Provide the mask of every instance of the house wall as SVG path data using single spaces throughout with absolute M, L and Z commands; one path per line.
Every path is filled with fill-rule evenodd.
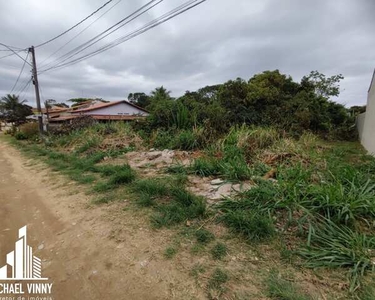
M 364 122 L 363 131 L 361 137 L 361 141 L 363 145 L 369 153 L 375 155 L 375 80 L 373 80 L 372 85 L 369 91 L 368 96 L 368 100 L 366 110 L 366 116 Z
M 146 116 L 149 115 L 145 112 L 141 110 L 126 103 L 119 103 L 119 104 L 106 107 L 100 108 L 94 110 L 83 112 L 83 114 L 88 115 L 123 115 L 125 116 L 138 115 Z
M 366 113 L 361 113 L 363 114 L 358 115 L 356 120 L 356 124 L 359 135 L 360 140 L 362 140 L 363 133 L 364 129 L 364 125 L 365 121 Z

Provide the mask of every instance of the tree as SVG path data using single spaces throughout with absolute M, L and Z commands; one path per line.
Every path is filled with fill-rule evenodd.
M 340 81 L 344 79 L 343 75 L 339 74 L 340 75 L 335 75 L 327 78 L 325 75 L 317 71 L 312 71 L 309 75 L 302 78 L 301 85 L 309 89 L 313 89 L 318 96 L 326 97 L 324 98 L 328 99 L 334 96 L 339 96 L 340 92 L 340 87 L 339 85 Z
M 16 126 L 25 122 L 26 121 L 26 117 L 33 114 L 31 107 L 25 104 L 28 101 L 24 100 L 20 101 L 18 96 L 9 94 L 6 96 L 1 98 L 0 103 L 0 117 L 8 122 L 16 123 Z
M 64 108 L 69 108 L 69 104 L 68 106 L 66 103 L 60 102 L 62 103 L 55 103 L 54 106 Z
M 172 99 L 170 95 L 171 91 L 169 91 L 162 86 L 158 88 L 151 92 L 151 101 L 169 100 L 171 100 Z
M 356 116 L 365 112 L 366 112 L 366 105 L 362 105 L 364 106 L 354 106 L 350 107 L 349 112 L 350 110 L 350 113 L 354 116 Z
M 141 107 L 144 108 L 150 104 L 150 96 L 149 96 L 142 92 L 138 92 L 134 93 L 129 93 L 128 97 L 128 101 Z
M 73 102 L 72 107 L 74 107 L 82 104 L 89 101 L 99 101 L 104 103 L 108 103 L 109 101 L 104 100 L 101 98 L 97 98 L 93 99 L 89 98 L 73 98 L 66 101 L 71 102 Z
M 92 100 L 88 98 L 73 98 L 66 101 L 74 103 L 72 105 L 72 107 L 74 107 L 80 105 L 85 102 Z

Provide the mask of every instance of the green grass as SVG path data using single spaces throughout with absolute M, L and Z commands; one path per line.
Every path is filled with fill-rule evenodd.
M 364 286 L 359 293 L 359 298 L 357 299 L 364 300 L 375 300 L 375 287 L 368 285 L 366 286 Z
M 180 164 L 176 164 L 174 165 L 169 166 L 166 168 L 166 172 L 172 174 L 182 174 L 186 175 L 188 173 L 187 169 L 184 165 Z
M 202 274 L 206 272 L 206 269 L 202 264 L 198 263 L 194 265 L 190 272 L 190 275 L 196 279 L 198 279 L 200 274 Z
M 114 185 L 109 183 L 106 181 L 100 181 L 102 182 L 98 182 L 94 185 L 93 186 L 92 191 L 96 193 L 101 193 L 113 190 L 115 187 Z
M 334 222 L 327 220 L 321 223 L 310 231 L 309 244 L 298 252 L 300 256 L 307 260 L 306 266 L 312 268 L 324 267 L 329 268 L 343 268 L 348 270 L 348 275 L 350 282 L 350 291 L 357 289 L 360 284 L 361 277 L 370 271 L 375 272 L 375 266 L 374 262 L 375 252 L 375 236 L 371 236 L 354 231 L 348 227 L 336 225 Z
M 155 210 L 151 217 L 152 224 L 157 228 L 166 227 L 178 224 L 191 219 L 200 218 L 204 217 L 206 213 L 206 204 L 203 198 L 195 195 L 185 190 L 184 185 L 184 179 L 181 183 L 181 177 L 177 177 L 173 178 L 146 179 L 140 180 L 134 183 L 133 190 L 137 195 L 136 203 L 141 206 L 153 206 Z
M 222 243 L 218 242 L 212 247 L 211 252 L 212 258 L 215 260 L 221 260 L 228 254 L 228 250 L 226 245 Z
M 219 268 L 216 268 L 211 275 L 208 286 L 213 289 L 220 290 L 224 290 L 223 285 L 229 281 L 229 276 L 226 271 L 223 270 Z
M 276 272 L 272 271 L 270 275 L 265 282 L 267 289 L 267 294 L 271 299 L 282 300 L 312 300 L 313 298 L 308 295 L 304 293 L 296 286 L 291 282 L 284 279 Z
M 268 240 L 274 236 L 276 232 L 272 219 L 268 216 L 258 211 L 249 211 L 235 210 L 233 211 L 229 211 L 225 213 L 221 216 L 221 221 L 229 228 L 234 232 L 240 234 L 249 242 L 263 242 Z
M 109 181 L 108 181 L 110 185 L 117 185 L 128 184 L 134 181 L 136 177 L 136 175 L 135 171 L 130 168 L 130 166 L 126 166 L 128 167 L 124 168 L 120 171 L 110 176 Z
M 207 230 L 202 228 L 203 229 L 200 229 L 195 232 L 195 236 L 198 243 L 203 244 L 207 244 L 214 240 L 215 238 L 214 234 Z
M 241 127 L 232 128 L 228 133 L 218 138 L 203 150 L 203 156 L 196 159 L 187 168 L 178 163 L 166 169 L 167 175 L 161 178 L 140 179 L 128 165 L 99 165 L 105 157 L 115 157 L 134 148 L 127 146 L 120 149 L 115 146 L 105 151 L 98 150 L 104 136 L 138 136 L 129 126 L 100 124 L 59 137 L 49 137 L 45 144 L 36 144 L 31 141 L 11 141 L 28 154 L 44 161 L 56 171 L 60 172 L 78 183 L 92 185 L 93 192 L 100 193 L 95 203 L 107 203 L 115 198 L 109 191 L 123 192 L 122 186 L 127 186 L 138 206 L 151 208 L 151 223 L 157 228 L 174 226 L 195 219 L 204 219 L 207 214 L 206 200 L 186 191 L 187 174 L 219 177 L 232 182 L 251 180 L 255 186 L 247 191 L 223 200 L 217 207 L 219 215 L 218 220 L 227 226 L 231 231 L 250 243 L 268 242 L 277 235 L 288 247 L 279 249 L 285 263 L 291 260 L 291 252 L 299 254 L 310 268 L 323 267 L 348 271 L 352 291 L 357 288 L 364 275 L 373 271 L 374 246 L 373 237 L 369 235 L 375 220 L 375 158 L 365 155 L 357 143 L 321 141 L 311 134 L 305 134 L 299 139 L 282 137 L 279 132 L 269 128 Z M 204 137 L 202 129 L 191 130 L 181 125 L 179 130 L 160 131 L 149 139 L 163 147 L 167 145 L 173 148 L 192 149 L 206 145 L 212 137 Z M 203 229 L 191 234 L 197 241 L 191 251 L 199 254 L 206 251 L 205 247 L 214 240 L 213 234 Z M 274 299 L 308 299 L 295 297 L 288 286 L 285 292 L 277 292 Z M 276 170 L 276 183 L 259 179 L 272 168 Z M 216 243 L 210 250 L 215 259 L 216 251 L 222 253 Z M 301 244 L 309 245 L 295 252 Z M 288 234 L 283 234 L 289 226 Z M 178 124 L 184 124 L 182 119 Z
M 178 250 L 174 247 L 169 247 L 165 249 L 164 253 L 164 257 L 168 259 L 171 259 L 177 254 Z
M 153 178 L 151 179 L 146 179 L 138 180 L 134 185 L 134 189 L 136 192 L 146 194 L 152 197 L 160 197 L 167 196 L 169 193 L 169 188 L 166 182 L 166 181 L 158 179 Z

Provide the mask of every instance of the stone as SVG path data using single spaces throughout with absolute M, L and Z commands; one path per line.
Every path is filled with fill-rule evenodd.
M 219 185 L 223 183 L 224 181 L 222 179 L 218 178 L 216 179 L 215 179 L 210 182 L 212 186 L 213 185 Z

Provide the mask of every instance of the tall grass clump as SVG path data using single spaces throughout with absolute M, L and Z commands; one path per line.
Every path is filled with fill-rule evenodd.
M 205 217 L 206 211 L 206 205 L 205 201 L 203 197 L 197 196 L 183 189 L 179 188 L 172 188 L 169 195 L 171 200 L 168 203 L 160 205 L 156 208 L 158 212 L 152 216 L 152 222 L 155 227 L 159 228 L 161 227 L 174 225 L 188 220 Z
M 270 239 L 276 233 L 272 218 L 268 215 L 256 210 L 249 211 L 237 210 L 228 211 L 223 214 L 220 219 L 228 228 L 234 232 L 238 233 L 244 237 L 246 241 L 253 242 L 262 242 Z
M 271 273 L 265 281 L 267 288 L 267 292 L 268 296 L 272 299 L 289 300 L 312 300 L 313 298 L 308 295 L 304 293 L 291 282 L 284 279 L 275 271 L 271 271 Z
M 356 290 L 359 286 L 361 277 L 368 272 L 375 272 L 375 236 L 371 236 L 357 232 L 350 228 L 344 226 L 340 226 L 329 220 L 325 220 L 310 231 L 309 242 L 306 247 L 298 251 L 300 255 L 307 260 L 306 265 L 311 268 L 325 267 L 326 268 L 344 268 L 348 269 L 348 274 L 350 281 L 350 291 Z
M 155 211 L 151 218 L 152 224 L 157 228 L 174 225 L 192 219 L 205 217 L 206 211 L 206 204 L 204 199 L 185 190 L 184 183 L 178 178 L 169 178 L 145 179 L 135 182 L 133 186 L 133 191 L 137 193 L 138 197 L 136 203 L 141 206 L 150 206 L 154 207 Z
M 280 134 L 276 129 L 263 127 L 250 127 L 243 125 L 240 127 L 232 127 L 227 136 L 223 139 L 222 143 L 225 145 L 234 145 L 241 149 L 245 152 L 247 156 L 253 156 L 254 152 L 261 149 L 265 149 L 271 146 L 280 139 Z
M 325 183 L 318 185 L 310 186 L 305 197 L 300 204 L 304 207 L 310 210 L 321 214 L 325 217 L 337 223 L 349 225 L 354 225 L 355 221 L 363 219 L 373 219 L 375 216 L 375 184 L 369 180 L 364 183 L 359 183 L 354 181 L 348 181 L 343 183 L 339 181 L 332 183 Z
M 116 185 L 126 184 L 130 183 L 134 181 L 136 177 L 136 172 L 128 165 L 125 166 L 127 167 L 123 167 L 122 170 L 110 176 L 109 180 L 109 184 Z

